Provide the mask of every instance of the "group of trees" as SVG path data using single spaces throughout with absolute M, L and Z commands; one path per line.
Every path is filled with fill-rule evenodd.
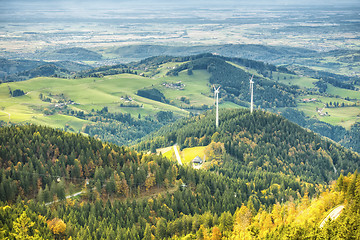
M 80 110 L 79 111 L 73 110 L 65 106 L 61 109 L 53 107 L 44 109 L 44 114 L 49 115 L 54 114 L 57 112 L 64 114 L 91 121 L 92 123 L 83 125 L 81 132 L 102 140 L 120 145 L 130 145 L 135 142 L 138 142 L 141 138 L 154 131 L 159 129 L 160 127 L 176 120 L 176 118 L 172 111 L 160 111 L 151 116 L 142 117 L 139 113 L 137 117 L 133 117 L 130 113 L 112 113 L 108 111 L 108 107 L 104 107 L 100 110 L 93 110 L 87 113 Z M 68 130 L 75 131 L 67 125 L 65 124 L 64 130 Z
M 304 113 L 292 108 L 285 108 L 280 111 L 281 115 L 301 126 L 309 129 L 321 135 L 329 138 L 354 151 L 360 153 L 360 142 L 359 138 L 360 138 L 359 129 L 360 123 L 355 123 L 351 126 L 350 130 L 347 130 L 341 126 L 335 126 L 321 121 L 313 118 L 307 118 Z
M 31 126 L 24 126 L 20 127 L 5 127 L 0 129 L 1 140 L 0 157 L 0 193 L 2 201 L 15 201 L 18 196 L 25 198 L 35 194 L 40 194 L 42 199 L 50 192 L 57 195 L 57 198 L 63 199 L 65 187 L 61 181 L 71 182 L 75 184 L 83 184 L 86 179 L 93 179 L 103 181 L 107 179 L 111 182 L 112 178 L 116 176 L 115 171 L 120 176 L 120 180 L 126 180 L 130 190 L 135 194 L 138 188 L 144 187 L 148 175 L 153 172 L 154 176 L 161 167 L 164 162 L 154 157 L 154 161 L 159 161 L 159 163 L 154 162 L 154 168 L 150 168 L 146 163 L 141 164 L 142 155 L 123 147 L 119 147 L 103 143 L 90 137 L 86 137 L 81 135 L 67 134 L 58 130 L 47 128 Z M 156 180 L 160 187 L 164 180 L 166 173 L 173 170 L 170 163 L 166 163 L 166 167 L 163 166 L 163 170 L 162 174 L 156 175 Z M 168 183 L 174 183 L 172 178 Z
M 139 114 L 137 118 L 133 117 L 128 113 L 109 113 L 106 106 L 102 110 L 92 111 L 89 113 L 83 115 L 83 119 L 90 120 L 94 124 L 85 124 L 82 129 L 83 132 L 107 142 L 111 142 L 120 145 L 129 145 L 137 141 L 148 134 L 158 129 L 162 126 L 174 121 L 176 119 L 171 111 L 160 111 L 151 117 L 147 116 L 143 118 Z
M 157 101 L 162 102 L 168 102 L 168 101 L 163 94 L 158 89 L 154 88 L 149 88 L 151 89 L 141 89 L 137 91 L 137 95 L 147 98 Z
M 326 103 L 326 107 L 328 108 L 332 108 L 333 106 L 333 108 L 344 107 L 350 107 L 348 106 L 352 107 L 356 106 L 356 103 L 349 104 L 347 103 L 342 102 L 344 103 L 334 102 L 336 101 L 332 102 Z
M 61 239 L 65 238 L 80 239 L 200 239 L 294 239 L 319 238 L 332 239 L 343 237 L 351 239 L 356 239 L 360 237 L 359 225 L 360 189 L 360 176 L 356 171 L 355 174 L 345 176 L 341 175 L 337 181 L 331 188 L 321 192 L 318 198 L 310 198 L 306 192 L 299 200 L 292 199 L 286 202 L 279 201 L 267 208 L 254 209 L 251 204 L 242 204 L 236 205 L 235 210 L 223 210 L 218 211 L 209 207 L 212 203 L 210 192 L 203 192 L 201 188 L 194 196 L 188 188 L 182 191 L 177 191 L 173 194 L 160 195 L 156 198 L 120 201 L 120 200 L 111 201 L 96 200 L 92 202 L 77 203 L 71 200 L 55 204 L 50 208 L 31 200 L 26 206 L 21 200 L 12 205 L 0 204 L 0 237 L 12 239 Z M 339 204 L 344 204 L 345 208 L 339 217 L 334 221 L 328 221 L 324 226 L 319 227 L 322 221 L 332 208 Z M 210 204 L 206 207 L 198 201 L 210 195 Z M 190 201 L 195 201 L 197 208 L 186 208 L 194 203 Z M 215 203 L 223 197 L 216 196 Z
M 189 239 L 222 239 L 221 237 L 233 239 L 338 239 L 342 238 L 351 239 L 358 239 L 360 236 L 359 224 L 360 190 L 360 176 L 356 171 L 354 175 L 340 176 L 336 184 L 332 185 L 332 189 L 322 192 L 318 198 L 310 199 L 307 194 L 295 202 L 292 200 L 285 203 L 279 202 L 273 205 L 268 209 L 261 209 L 257 212 L 253 212 L 247 206 L 243 205 L 236 210 L 234 214 L 227 213 L 226 219 L 221 219 L 226 213 L 224 213 L 210 225 L 205 222 L 200 222 L 201 226 L 197 232 L 192 232 L 186 236 Z M 333 221 L 328 221 L 320 228 L 320 224 L 325 218 L 331 209 L 339 204 L 344 204 L 345 208 L 339 217 Z
M 23 90 L 19 89 L 16 89 L 13 91 L 10 90 L 10 94 L 12 97 L 16 97 L 21 96 L 25 94 Z
M 124 74 L 128 73 L 129 74 L 133 74 L 137 75 L 139 73 L 138 72 L 124 65 L 116 65 L 114 66 L 107 66 L 93 69 L 80 72 L 73 76 L 75 78 L 79 78 L 92 77 L 101 78 L 105 76 L 111 75 Z
M 311 77 L 320 80 L 315 83 L 320 89 L 320 92 L 325 92 L 327 87 L 325 83 L 328 83 L 336 87 L 352 90 L 356 90 L 357 89 L 354 85 L 359 81 L 359 77 L 353 76 L 349 76 L 331 73 L 326 71 L 314 70 L 310 68 L 302 66 L 291 66 L 292 70 L 296 71 L 299 74 Z

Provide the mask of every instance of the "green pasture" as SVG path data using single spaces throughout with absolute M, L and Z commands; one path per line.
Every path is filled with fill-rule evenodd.
M 348 97 L 351 99 L 360 99 L 360 91 L 357 91 L 336 87 L 330 84 L 327 84 L 328 87 L 327 88 L 326 92 L 328 93 L 336 96 L 337 95 L 343 98 Z
M 164 148 L 165 150 L 166 148 L 165 152 L 162 153 L 163 156 L 168 158 L 169 159 L 177 162 L 175 155 L 175 153 L 173 147 L 171 146 L 172 147 Z M 161 149 L 158 150 L 161 151 Z
M 166 76 L 161 79 L 161 84 L 164 82 L 175 83 L 181 81 L 185 85 L 184 90 L 174 89 L 165 87 L 161 85 L 161 89 L 167 99 L 172 100 L 177 106 L 181 106 L 186 107 L 193 105 L 194 106 L 200 106 L 203 104 L 210 106 L 214 104 L 213 97 L 213 93 L 210 85 L 209 84 L 209 79 L 211 75 L 205 70 L 194 70 L 192 75 L 188 75 L 186 70 L 181 72 L 180 72 L 178 76 Z M 190 103 L 191 104 L 187 104 L 179 100 L 183 96 L 189 97 Z
M 315 82 L 319 80 L 317 80 L 312 78 L 295 75 L 283 73 L 275 72 L 273 72 L 272 77 L 273 75 L 272 80 L 274 81 L 288 85 L 296 85 L 302 88 L 311 88 L 316 87 L 312 84 Z
M 188 112 L 174 106 L 144 98 L 136 95 L 138 89 L 159 85 L 161 79 L 154 79 L 128 74 L 122 74 L 120 75 L 108 76 L 100 78 L 66 79 L 43 77 L 20 82 L 14 82 L 0 85 L 0 120 L 9 121 L 9 113 L 11 122 L 20 123 L 33 123 L 50 126 L 58 128 L 62 128 L 67 124 L 77 132 L 86 121 L 69 116 L 58 114 L 51 116 L 47 116 L 43 114 L 43 109 L 53 107 L 58 95 L 63 94 L 67 98 L 79 104 L 80 105 L 68 105 L 68 108 L 73 110 L 89 112 L 93 109 L 99 110 L 108 105 L 110 112 L 119 112 L 130 113 L 136 118 L 140 112 L 141 115 L 153 115 L 157 112 L 162 110 L 167 111 L 173 111 L 176 116 L 188 116 Z M 141 107 L 120 107 L 121 99 L 123 95 L 130 95 Z M 11 97 L 9 93 L 9 87 L 11 90 L 20 89 L 24 91 L 26 95 L 18 97 Z M 52 103 L 40 101 L 39 97 L 40 93 L 52 99 Z
M 358 121 L 360 121 L 360 106 L 356 106 L 358 107 L 353 107 L 333 108 L 326 108 L 325 111 L 329 113 L 330 116 L 319 116 L 319 120 L 326 122 L 333 125 L 339 125 L 347 129 L 350 129 L 351 125 Z
M 209 83 L 211 74 L 204 70 L 193 70 L 193 75 L 188 75 L 187 70 L 180 72 L 178 76 L 167 76 L 166 72 L 183 63 L 169 62 L 159 66 L 157 70 L 152 69 L 148 71 L 157 71 L 158 73 L 151 78 L 130 74 L 124 74 L 108 76 L 101 78 L 62 79 L 63 78 L 40 77 L 25 81 L 0 84 L 0 119 L 6 122 L 10 121 L 16 123 L 33 123 L 61 128 L 67 125 L 74 131 L 79 131 L 87 121 L 82 120 L 75 117 L 58 114 L 47 116 L 42 113 L 45 108 L 53 108 L 61 93 L 67 98 L 79 104 L 66 106 L 71 110 L 90 112 L 92 109 L 100 110 L 107 105 L 110 112 L 130 113 L 133 117 L 153 115 L 160 111 L 172 111 L 176 117 L 188 116 L 190 111 L 182 109 L 193 107 L 198 109 L 205 105 L 211 108 L 214 104 L 213 90 Z M 325 109 L 331 116 L 319 116 L 315 108 L 323 108 L 327 102 L 336 102 L 348 104 L 354 103 L 343 99 L 347 97 L 354 99 L 360 99 L 360 92 L 338 88 L 328 84 L 327 92 L 332 95 L 340 97 L 329 97 L 314 95 L 298 96 L 298 109 L 310 117 L 315 117 L 326 122 L 343 126 L 347 128 L 358 119 L 359 107 L 331 108 Z M 311 88 L 315 79 L 288 74 L 273 72 L 273 80 L 286 84 L 295 85 L 305 88 Z M 140 89 L 153 87 L 159 89 L 171 103 L 168 104 L 137 96 L 136 92 Z M 140 107 L 119 107 L 124 102 L 121 97 L 126 95 L 130 96 Z M 185 85 L 183 90 L 163 86 L 163 82 L 174 83 L 180 82 Z M 12 90 L 21 89 L 27 94 L 19 97 L 10 97 L 9 88 Z M 239 108 L 239 105 L 226 101 L 220 103 L 220 108 Z M 52 99 L 52 103 L 44 102 L 39 99 L 39 93 Z M 316 98 L 317 102 L 304 103 L 300 101 L 305 98 Z M 231 64 L 246 71 L 245 67 L 229 62 Z M 190 101 L 189 104 L 179 100 L 184 97 Z M 258 75 L 255 70 L 250 70 L 250 74 Z
M 159 69 L 159 73 L 154 76 L 156 78 L 162 77 L 166 77 L 166 73 L 170 70 L 176 67 L 186 63 L 187 62 L 168 62 L 166 63 L 165 63 L 159 66 L 158 71 Z
M 245 107 L 238 105 L 232 102 L 226 101 L 220 103 L 219 101 L 219 108 L 245 108 Z
M 339 102 L 339 104 L 351 105 L 355 102 L 350 101 L 340 98 L 319 96 L 315 95 L 305 95 L 307 96 L 302 96 L 298 98 L 299 101 L 298 106 L 298 110 L 303 111 L 307 117 L 314 117 L 322 121 L 329 123 L 333 125 L 339 125 L 349 129 L 352 124 L 359 120 L 360 112 L 360 106 L 352 107 L 351 106 L 347 107 L 339 107 L 335 108 L 331 107 L 325 107 L 325 103 L 335 102 Z M 329 116 L 321 116 L 316 112 L 316 108 L 324 108 L 323 112 L 328 112 Z M 318 100 L 314 102 L 304 103 L 300 101 L 304 98 L 309 98 L 307 99 L 315 98 Z
M 204 158 L 204 154 L 206 146 L 200 146 L 198 147 L 186 148 L 181 151 L 180 154 L 182 161 L 183 164 L 186 165 L 190 163 L 196 156 L 198 156 L 202 159 Z

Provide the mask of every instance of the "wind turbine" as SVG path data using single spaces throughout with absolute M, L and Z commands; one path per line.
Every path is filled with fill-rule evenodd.
M 220 86 L 216 89 L 215 86 L 213 86 L 214 90 L 214 101 L 216 96 L 216 102 L 215 100 L 216 108 L 216 128 L 218 128 L 219 123 L 218 108 L 218 97 Z
M 255 75 L 252 75 L 251 79 L 250 77 L 250 85 L 251 99 L 251 103 L 250 110 L 252 114 L 253 111 L 253 83 L 254 85 L 253 76 Z

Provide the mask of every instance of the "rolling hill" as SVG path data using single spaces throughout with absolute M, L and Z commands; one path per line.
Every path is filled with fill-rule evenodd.
M 338 142 L 346 143 L 347 147 L 358 149 L 351 143 L 349 131 L 353 131 L 352 125 L 357 122 L 360 111 L 358 89 L 348 89 L 348 85 L 352 84 L 353 78 L 343 78 L 339 75 L 297 68 L 288 69 L 284 67 L 247 59 L 222 57 L 214 54 L 200 54 L 200 55 L 177 57 L 165 56 L 153 57 L 132 63 L 98 67 L 72 74 L 73 79 L 39 77 L 28 81 L 0 85 L 1 97 L 0 108 L 0 120 L 6 122 L 43 124 L 76 132 L 80 131 L 110 142 L 121 144 L 129 144 L 164 125 L 181 117 L 197 114 L 212 108 L 213 102 L 212 84 L 220 86 L 220 108 L 240 108 L 249 106 L 248 79 L 254 74 L 255 86 L 255 107 L 274 112 L 280 112 L 299 124 Z M 115 114 L 131 114 L 132 121 L 126 123 L 116 120 Z M 17 89 L 24 91 L 26 95 L 14 98 L 10 96 L 9 91 Z M 62 76 L 69 72 L 61 72 L 60 68 L 54 67 L 50 73 Z M 41 75 L 43 67 L 33 70 L 27 74 Z M 173 112 L 168 114 L 173 116 L 164 121 L 165 112 Z M 157 92 L 158 97 L 149 95 L 150 92 Z M 105 107 L 109 113 L 104 119 Z M 123 129 L 132 129 L 130 132 Z M 140 130 L 139 126 L 145 127 Z
M 303 208 L 317 209 L 316 221 L 338 203 L 343 203 L 344 198 L 330 198 L 340 194 L 326 192 L 328 181 L 337 179 L 340 172 L 346 174 L 359 168 L 359 155 L 329 142 L 274 114 L 257 111 L 252 115 L 246 110 L 224 110 L 221 114 L 221 124 L 218 130 L 214 129 L 213 112 L 178 122 L 170 128 L 162 129 L 158 137 L 138 146 L 177 142 L 183 146 L 211 143 L 214 153 L 207 158 L 212 163 L 207 171 L 180 166 L 159 155 L 149 155 L 126 148 L 102 142 L 90 137 L 33 125 L 5 127 L 0 128 L 0 195 L 1 237 L 16 237 L 21 234 L 29 238 L 42 236 L 52 240 L 61 237 L 80 239 L 105 239 L 109 237 L 115 239 L 141 239 L 153 236 L 157 239 L 202 236 L 207 234 L 229 236 L 236 234 L 251 234 L 262 238 L 268 234 L 272 236 L 294 233 L 293 224 L 301 231 L 316 226 L 301 220 L 308 215 L 301 215 Z M 354 199 L 356 192 L 354 186 L 358 178 L 356 174 L 352 177 L 339 177 L 339 191 L 347 191 L 346 199 Z M 309 199 L 322 194 L 318 204 L 330 199 L 321 209 L 309 205 Z M 84 193 L 75 199 L 65 200 L 66 195 L 80 190 Z M 348 203 L 347 217 L 351 216 L 358 203 Z M 286 232 L 281 232 L 277 227 L 283 219 L 287 219 Z M 276 214 L 276 209 L 294 209 L 281 217 Z M 240 230 L 236 227 L 241 219 L 248 222 Z M 269 218 L 270 225 L 261 224 L 261 216 Z M 254 232 L 246 227 L 254 223 Z M 20 223 L 26 226 L 18 231 Z M 53 200 L 61 201 L 46 205 Z M 280 207 L 279 201 L 286 204 Z M 333 234 L 340 232 L 340 227 Z M 334 165 L 338 171 L 334 173 Z M 292 223 L 295 215 L 297 220 Z
M 63 77 L 68 77 L 72 75 L 71 72 L 83 71 L 92 68 L 87 65 L 69 61 L 57 61 L 51 62 L 32 60 L 10 60 L 2 58 L 0 61 L 0 76 L 3 82 L 7 82 L 27 80 L 31 78 L 43 76 L 53 76 L 57 75 Z
M 136 149 L 141 150 L 164 147 L 177 143 L 181 148 L 200 146 L 206 146 L 213 142 L 219 142 L 223 145 L 224 151 L 231 156 L 230 160 L 223 160 L 224 167 L 220 170 L 225 176 L 229 172 L 237 172 L 236 177 L 244 171 L 250 172 L 261 171 L 268 173 L 290 175 L 294 174 L 308 182 L 328 182 L 335 179 L 340 172 L 346 175 L 349 171 L 353 171 L 358 168 L 358 155 L 330 141 L 323 140 L 320 136 L 308 131 L 278 115 L 258 110 L 251 114 L 246 110 L 224 110 L 219 113 L 219 129 L 215 129 L 215 121 L 214 112 L 210 111 L 203 115 L 177 122 L 169 126 L 165 126 L 152 136 L 150 140 L 139 143 Z

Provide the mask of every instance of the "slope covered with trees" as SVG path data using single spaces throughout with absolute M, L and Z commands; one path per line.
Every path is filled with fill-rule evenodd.
M 205 239 L 209 237 L 231 236 L 236 223 L 235 216 L 245 209 L 252 217 L 272 210 L 275 203 L 293 201 L 306 197 L 312 198 L 328 187 L 326 182 L 337 177 L 330 162 L 332 161 L 338 170 L 346 174 L 358 168 L 359 156 L 321 138 L 274 114 L 257 111 L 252 114 L 243 110 L 221 111 L 221 124 L 217 132 L 214 126 L 214 116 L 212 112 L 186 120 L 179 121 L 172 126 L 173 131 L 163 129 L 159 138 L 137 145 L 140 150 L 155 145 L 179 143 L 181 147 L 212 144 L 218 152 L 213 154 L 209 171 L 197 170 L 184 166 L 180 166 L 159 155 L 138 153 L 131 149 L 101 142 L 93 138 L 77 134 L 71 134 L 45 127 L 29 126 L 20 126 L 4 127 L 0 129 L 0 178 L 0 237 L 5 238 L 16 239 L 19 235 L 35 239 L 57 239 L 62 238 L 83 239 L 156 239 L 184 237 Z M 76 200 L 65 200 L 66 195 L 81 190 L 83 194 Z M 262 229 L 253 228 L 256 234 Z
M 100 239 L 104 236 L 109 236 L 114 240 L 116 235 L 122 239 L 140 239 L 150 233 L 160 239 L 181 232 L 185 233 L 197 230 L 200 226 L 196 223 L 193 228 L 185 225 L 181 216 L 189 214 L 189 221 L 208 222 L 211 226 L 223 212 L 234 213 L 237 207 L 244 203 L 255 211 L 262 206 L 266 207 L 270 202 L 260 200 L 254 195 L 255 183 L 248 185 L 245 179 L 235 180 L 223 175 L 181 167 L 160 156 L 137 153 L 129 149 L 103 143 L 92 138 L 43 127 L 30 126 L 14 127 L 1 127 L 1 156 L 0 186 L 2 206 L 1 231 L 2 237 L 10 237 L 20 233 L 15 227 L 17 222 L 22 221 L 28 223 L 23 233 L 33 237 L 40 235 L 47 236 L 52 233 L 54 237 L 71 236 L 77 239 Z M 84 185 L 82 201 L 76 202 L 71 201 L 54 203 L 50 209 L 41 203 L 56 200 L 64 200 L 67 192 L 71 192 Z M 305 191 L 306 186 L 299 182 L 293 190 L 287 189 L 295 196 Z M 142 195 L 153 191 L 161 193 L 157 198 L 141 198 Z M 52 222 L 57 225 L 67 225 L 63 231 L 52 229 Z M 170 222 L 177 222 L 181 228 L 171 232 L 171 228 L 178 229 Z M 20 199 L 29 199 L 36 198 L 25 205 Z M 34 215 L 41 215 L 43 218 L 35 219 Z M 286 182 L 297 181 L 294 179 L 285 179 Z M 262 195 L 270 197 L 269 191 Z M 132 196 L 140 200 L 131 200 Z M 47 222 L 48 228 L 43 226 Z
M 261 209 L 255 214 L 245 205 L 240 206 L 233 215 L 227 214 L 227 221 L 220 220 L 212 226 L 202 225 L 197 233 L 190 233 L 182 239 L 260 239 L 360 239 L 359 219 L 360 197 L 360 175 L 356 172 L 345 177 L 341 175 L 338 179 L 337 183 L 332 185 L 330 190 L 324 191 L 316 198 L 310 199 L 307 194 L 297 201 L 289 201 L 285 203 L 279 202 L 275 204 L 268 209 Z M 325 221 L 327 215 L 338 206 L 345 208 L 336 219 Z
M 289 175 L 294 175 L 311 182 L 328 182 L 337 178 L 340 172 L 346 174 L 359 168 L 359 155 L 340 146 L 333 142 L 324 140 L 320 136 L 308 131 L 278 115 L 262 111 L 256 111 L 252 114 L 247 110 L 222 110 L 219 114 L 219 128 L 215 129 L 215 118 L 214 111 L 210 111 L 202 115 L 189 119 L 183 120 L 162 129 L 158 132 L 159 137 L 140 143 L 136 148 L 140 150 L 168 146 L 177 143 L 183 148 L 197 146 L 206 146 L 213 142 L 221 142 L 224 146 L 226 153 L 232 157 L 232 161 L 224 161 L 224 166 L 228 166 L 229 171 L 236 173 L 238 167 L 240 173 L 244 168 L 251 172 L 261 170 L 265 172 L 282 173 Z

